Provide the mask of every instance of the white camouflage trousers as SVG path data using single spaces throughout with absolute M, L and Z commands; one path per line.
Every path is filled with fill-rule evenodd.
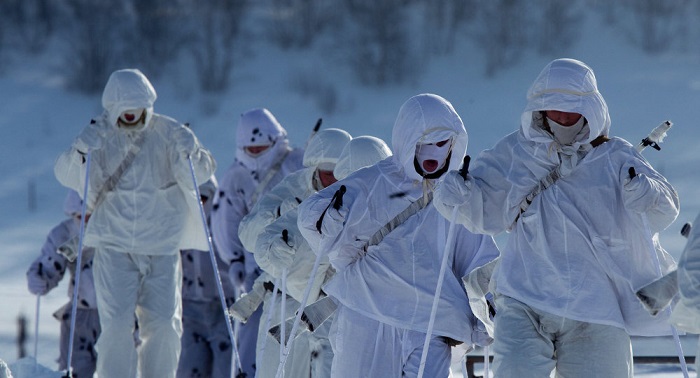
M 612 326 L 577 321 L 550 314 L 533 308 L 510 297 L 500 295 L 496 297 L 495 340 L 492 348 L 494 355 L 493 371 L 496 377 L 505 377 L 534 378 L 549 377 L 551 372 L 556 369 L 555 377 L 570 378 L 603 377 L 633 377 L 633 363 L 630 336 L 623 329 Z

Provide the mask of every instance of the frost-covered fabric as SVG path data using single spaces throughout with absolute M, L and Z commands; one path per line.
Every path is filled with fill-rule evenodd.
M 97 344 L 98 357 L 97 372 L 100 378 L 134 377 L 137 371 L 141 377 L 175 377 L 181 348 L 182 324 L 182 306 L 181 295 L 182 275 L 180 254 L 151 256 L 141 253 L 123 253 L 102 248 L 97 249 L 94 260 L 94 273 L 97 292 L 98 306 L 102 332 Z M 134 313 L 137 318 L 141 343 L 137 350 L 134 341 Z
M 287 146 L 286 131 L 278 142 L 285 148 L 275 148 L 260 155 L 258 159 L 265 157 L 267 164 L 247 163 L 240 158 L 241 154 L 248 156 L 242 150 L 244 143 L 237 141 L 236 159 L 226 172 L 221 180 L 218 193 L 215 198 L 212 216 L 212 235 L 219 254 L 224 261 L 236 267 L 240 266 L 240 277 L 229 277 L 240 286 L 244 282 L 247 289 L 252 288 L 252 283 L 259 274 L 254 273 L 257 267 L 250 251 L 246 250 L 239 237 L 239 228 L 241 220 L 250 212 L 257 201 L 289 174 L 302 168 L 303 149 L 292 149 Z M 249 122 L 246 112 L 239 124 L 237 134 L 253 134 L 257 127 L 255 123 Z M 261 184 L 265 187 L 258 188 L 271 170 L 279 163 L 279 168 L 268 181 Z M 269 126 L 269 122 L 262 122 L 260 127 Z M 269 156 L 274 157 L 268 161 Z
M 317 168 L 324 165 L 329 166 L 335 166 L 343 149 L 352 138 L 351 134 L 344 130 L 335 128 L 329 128 L 317 132 L 309 142 L 304 155 L 303 163 L 305 167 L 312 167 Z
M 27 272 L 28 280 L 31 276 L 44 282 L 47 293 L 58 285 L 68 270 L 70 278 L 67 293 L 69 301 L 52 315 L 60 322 L 60 353 L 58 357 L 59 369 L 64 370 L 67 366 L 67 358 L 70 334 L 71 312 L 75 280 L 76 262 L 70 262 L 62 255 L 57 252 L 59 247 L 78 237 L 79 233 L 79 221 L 72 217 L 61 222 L 50 231 L 42 248 L 40 256 L 32 262 Z M 92 376 L 96 368 L 96 352 L 94 347 L 100 332 L 100 328 L 93 275 L 93 264 L 94 248 L 87 247 L 83 249 L 81 259 L 80 280 L 78 292 L 72 364 L 75 375 L 88 377 Z M 80 213 L 80 201 L 75 192 L 71 192 L 66 198 L 64 205 L 64 211 L 71 216 Z
M 431 143 L 451 139 L 453 144 L 449 168 L 457 170 L 466 151 L 467 135 L 461 120 L 449 102 L 436 95 L 424 94 L 409 99 L 400 110 L 392 134 L 393 155 L 372 166 L 360 170 L 310 197 L 299 206 L 298 227 L 316 253 L 328 254 L 331 263 L 337 272 L 324 287 L 324 291 L 355 312 L 391 327 L 409 331 L 426 332 L 449 225 L 448 221 L 430 204 L 409 218 L 384 237 L 380 244 L 369 246 L 365 255 L 363 247 L 370 237 L 411 203 L 428 194 L 433 183 L 423 179 L 414 166 L 415 147 L 419 143 Z M 444 336 L 471 344 L 471 332 L 476 320 L 470 312 L 466 294 L 461 284 L 461 277 L 498 256 L 498 251 L 492 238 L 471 233 L 459 226 L 455 231 L 455 243 L 442 288 L 433 335 Z M 329 205 L 332 197 L 342 184 L 347 188 L 340 214 L 346 213 L 345 219 L 336 220 L 326 216 L 322 222 L 338 222 L 341 229 L 337 237 L 323 237 L 316 228 L 316 223 Z M 363 344 L 358 340 L 354 345 L 364 344 L 363 353 L 380 353 L 381 344 L 374 344 L 374 339 Z M 350 333 L 339 337 L 354 337 Z M 393 354 L 390 358 L 401 358 Z
M 506 296 L 499 296 L 496 300 L 495 341 L 491 348 L 495 356 L 509 356 L 505 358 L 494 358 L 493 370 L 496 377 L 553 377 L 562 378 L 613 377 L 633 378 L 633 361 L 630 337 L 623 329 L 609 325 L 595 324 L 568 319 L 538 310 Z M 533 318 L 537 321 L 537 326 L 533 328 Z M 556 375 L 549 375 L 556 368 Z
M 680 329 L 692 333 L 700 333 L 700 215 L 694 220 L 692 230 L 678 263 L 678 284 L 680 296 L 678 302 L 674 308 L 671 317 L 671 322 Z
M 97 127 L 104 141 L 102 148 L 92 151 L 87 206 L 92 216 L 87 226 L 84 245 L 108 248 L 116 251 L 154 255 L 174 254 L 185 248 L 208 249 L 200 218 L 188 160 L 178 142 L 194 138 L 194 149 L 191 156 L 198 182 L 204 182 L 213 174 L 216 164 L 210 153 L 200 145 L 193 133 L 188 128 L 172 119 L 158 114 L 152 114 L 143 128 L 126 128 L 117 125 L 115 116 L 125 109 L 134 108 L 151 108 L 155 97 L 150 83 L 140 72 L 133 70 L 121 70 L 114 73 L 106 85 L 103 96 L 104 113 L 86 127 Z M 76 148 L 77 139 L 73 146 L 61 154 L 55 163 L 55 174 L 60 183 L 82 194 L 87 166 L 85 154 Z M 136 138 L 140 135 L 144 137 L 142 146 L 131 164 L 111 191 L 104 193 L 102 202 L 95 208 L 97 197 L 109 176 L 113 174 L 128 153 Z
M 426 334 L 422 332 L 393 327 L 355 312 L 344 306 L 340 306 L 330 336 L 333 349 L 335 353 L 330 375 L 335 378 L 376 377 L 417 377 Z M 448 377 L 450 361 L 450 348 L 440 336 L 432 335 L 430 342 L 423 377 Z
M 232 348 L 225 317 L 219 300 L 204 301 L 191 300 L 183 298 L 183 333 L 181 339 L 181 353 L 178 365 L 177 378 L 203 377 L 226 378 L 231 377 L 232 353 Z
M 215 197 L 211 218 L 211 227 L 212 237 L 220 258 L 229 265 L 228 278 L 237 290 L 246 292 L 252 289 L 253 283 L 260 274 L 260 270 L 253 257 L 252 252 L 245 249 L 239 237 L 239 228 L 241 220 L 249 213 L 257 201 L 289 174 L 303 168 L 302 162 L 303 150 L 289 147 L 286 132 L 267 109 L 253 109 L 241 115 L 236 132 L 236 159 L 224 174 L 219 184 L 219 191 Z M 251 376 L 255 375 L 255 346 L 261 309 L 252 315 L 246 323 L 241 325 L 238 337 L 239 352 L 244 372 Z M 244 147 L 266 145 L 274 143 L 271 148 L 256 157 L 252 157 L 244 151 Z
M 303 159 L 304 168 L 287 176 L 262 196 L 249 213 L 241 221 L 239 228 L 239 237 L 245 248 L 255 253 L 258 236 L 264 231 L 265 227 L 289 210 L 297 207 L 299 203 L 317 190 L 321 183 L 315 182 L 314 173 L 320 164 L 326 164 L 335 165 L 341 152 L 345 146 L 352 138 L 350 134 L 343 130 L 331 128 L 319 131 L 312 139 L 304 152 Z
M 288 317 L 292 317 L 298 308 L 309 280 L 316 257 L 311 251 L 298 231 L 296 219 L 296 208 L 302 201 L 315 192 L 321 184 L 316 180 L 315 171 L 322 165 L 334 166 L 343 148 L 352 138 L 350 134 L 343 130 L 330 128 L 319 131 L 310 142 L 304 154 L 304 168 L 289 175 L 262 197 L 247 216 L 241 222 L 238 235 L 245 246 L 254 252 L 255 259 L 262 269 L 280 282 L 283 274 L 284 267 L 280 267 L 270 251 L 270 245 L 276 240 L 281 240 L 283 230 L 287 230 L 290 244 L 295 246 L 294 262 L 288 268 L 285 291 L 295 300 L 287 300 Z M 329 350 L 317 349 L 311 350 L 310 345 L 328 343 L 327 337 L 306 333 L 292 343 L 292 350 L 286 363 L 285 371 L 288 376 L 309 376 L 314 361 L 310 354 L 315 351 L 318 358 L 330 358 L 328 354 Z M 264 325 L 269 316 L 270 301 L 280 301 L 279 295 L 267 295 L 261 319 L 265 320 L 259 328 L 257 354 L 258 377 L 274 376 L 279 360 L 279 353 L 275 342 L 268 337 Z M 309 304 L 317 298 L 330 265 L 326 258 L 318 267 L 308 301 Z M 268 340 L 264 355 L 261 350 L 265 336 Z M 273 317 L 278 325 L 280 317 L 278 312 Z
M 236 161 L 252 171 L 264 174 L 278 160 L 280 155 L 285 154 L 290 150 L 286 131 L 268 109 L 262 108 L 255 108 L 247 111 L 241 114 L 236 131 L 236 150 L 235 155 Z M 256 156 L 252 156 L 245 151 L 245 148 L 251 146 L 270 146 L 268 150 Z
M 218 277 L 216 276 L 209 251 L 181 250 L 183 275 L 182 292 L 182 318 L 183 332 L 181 340 L 182 349 L 178 366 L 177 376 L 182 378 L 199 376 L 216 377 L 230 377 L 232 349 L 227 323 L 218 290 L 217 278 L 221 278 L 221 283 L 225 298 L 226 308 L 234 303 L 235 291 L 228 277 L 228 266 L 214 251 L 214 256 L 218 270 Z M 206 199 L 203 206 L 207 222 L 211 213 L 213 198 L 218 188 L 216 178 L 212 178 L 199 186 L 200 196 Z
M 355 171 L 365 167 L 373 165 L 393 154 L 387 144 L 381 139 L 371 136 L 364 135 L 354 138 L 345 146 L 341 152 L 334 170 L 334 177 L 339 180 L 343 179 Z
M 610 118 L 591 69 L 582 63 L 571 59 L 558 59 L 547 65 L 531 87 L 520 130 L 506 136 L 492 148 L 481 153 L 474 161 L 466 181 L 451 172 L 436 192 L 435 203 L 442 214 L 451 214 L 455 205 L 459 208 L 458 221 L 472 231 L 494 234 L 510 230 L 509 239 L 501 254 L 501 262 L 494 274 L 495 290 L 535 308 L 564 318 L 619 327 L 634 335 L 660 335 L 669 333 L 666 317 L 651 317 L 635 297 L 635 291 L 673 268 L 673 258 L 660 247 L 657 233 L 669 225 L 678 214 L 679 202 L 676 191 L 628 142 L 616 137 L 594 148 L 589 142 L 609 131 Z M 576 142 L 569 146 L 560 146 L 542 126 L 538 111 L 553 110 L 582 113 L 588 122 Z M 546 175 L 558 168 L 562 177 L 534 198 L 529 206 L 522 206 L 525 199 Z M 639 175 L 630 181 L 628 170 L 633 166 Z M 645 190 L 629 190 L 643 182 Z
M 128 110 L 142 109 L 146 109 L 146 118 L 144 126 L 149 124 L 150 119 L 153 115 L 153 106 L 157 98 L 156 91 L 148 80 L 140 71 L 133 69 L 122 69 L 114 72 L 109 78 L 102 96 L 102 105 L 106 112 L 107 120 L 110 125 L 116 125 L 118 119 L 122 113 Z
M 65 257 L 58 253 L 58 248 L 73 239 L 79 237 L 79 221 L 74 218 L 64 220 L 50 231 L 42 248 L 40 256 L 32 262 L 27 272 L 27 276 L 34 276 L 46 282 L 48 292 L 57 286 L 63 278 L 68 269 L 70 276 L 67 294 L 70 302 L 72 300 L 75 277 L 75 262 L 71 263 Z M 92 269 L 93 265 L 94 248 L 85 247 L 81 256 L 80 285 L 78 292 L 78 308 L 96 309 L 96 300 Z

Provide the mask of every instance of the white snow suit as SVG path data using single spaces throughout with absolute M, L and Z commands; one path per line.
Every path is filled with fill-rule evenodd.
M 41 251 L 41 255 L 31 264 L 27 272 L 30 293 L 37 295 L 44 295 L 57 286 L 68 269 L 70 273 L 70 281 L 68 289 L 69 302 L 55 312 L 54 316 L 60 323 L 60 354 L 58 361 L 60 370 L 67 370 L 67 361 L 70 337 L 70 330 L 72 303 L 75 279 L 76 261 L 71 262 L 58 252 L 59 247 L 69 244 L 77 246 L 73 241 L 78 239 L 80 227 L 81 201 L 78 194 L 74 191 L 70 191 L 64 203 L 64 211 L 70 218 L 63 221 L 52 229 L 49 233 Z M 81 259 L 80 280 L 78 291 L 75 330 L 72 359 L 73 373 L 75 377 L 92 377 L 96 368 L 97 355 L 94 348 L 101 330 L 99 321 L 92 270 L 93 262 L 94 248 L 83 248 Z
M 181 322 L 181 291 L 182 275 L 179 249 L 207 249 L 207 239 L 202 227 L 188 157 L 190 156 L 198 183 L 207 180 L 215 171 L 215 162 L 208 151 L 202 147 L 192 131 L 170 118 L 152 112 L 156 94 L 148 79 L 137 69 L 116 70 L 110 77 L 104 91 L 102 101 L 105 112 L 84 129 L 70 148 L 59 156 L 55 166 L 55 176 L 64 185 L 81 193 L 90 154 L 89 189 L 86 204 L 92 215 L 87 226 L 84 244 L 95 247 L 94 274 L 102 336 L 97 345 L 98 353 L 97 371 L 100 378 L 133 376 L 138 368 L 141 376 L 175 377 L 180 350 Z M 127 127 L 117 121 L 122 113 L 131 109 L 146 109 L 141 124 Z M 137 354 L 133 341 L 134 313 L 138 316 L 141 343 Z
M 482 152 L 473 163 L 467 181 L 450 172 L 436 191 L 435 204 L 442 214 L 451 214 L 454 207 L 458 207 L 458 221 L 472 231 L 493 234 L 511 232 L 491 281 L 498 298 L 495 322 L 495 376 L 547 376 L 554 367 L 564 376 L 632 376 L 629 335 L 661 335 L 670 332 L 666 317 L 652 318 L 635 296 L 635 291 L 673 268 L 673 259 L 659 246 L 657 233 L 669 225 L 678 214 L 678 197 L 671 185 L 625 140 L 615 137 L 605 141 L 611 124 L 607 106 L 597 87 L 595 76 L 588 66 L 573 59 L 558 59 L 547 65 L 529 90 L 519 130 L 506 136 L 491 149 Z M 587 122 L 571 144 L 561 145 L 549 130 L 542 113 L 551 110 L 582 114 Z M 590 327 L 572 341 L 566 341 L 567 330 L 573 328 L 578 331 Z M 630 167 L 636 170 L 637 176 L 630 179 Z M 552 180 L 551 172 L 561 176 Z M 609 330 L 596 330 L 605 325 Z
M 693 223 L 693 227 L 678 263 L 678 272 L 679 300 L 673 309 L 670 320 L 672 324 L 676 326 L 680 330 L 696 334 L 700 334 L 700 214 Z M 696 355 L 696 371 L 700 371 L 700 339 Z
M 228 276 L 237 291 L 244 292 L 251 290 L 255 280 L 260 274 L 260 270 L 255 261 L 251 252 L 244 247 L 239 238 L 239 225 L 244 216 L 248 214 L 259 199 L 289 174 L 302 168 L 303 150 L 289 148 L 287 132 L 267 109 L 260 108 L 247 111 L 241 115 L 237 128 L 235 161 L 226 172 L 220 182 L 219 190 L 215 198 L 211 219 L 213 241 L 222 260 L 230 265 Z M 240 325 L 237 343 L 243 371 L 249 377 L 255 376 L 255 351 L 259 320 L 263 308 L 259 308 L 245 323 Z M 246 146 L 272 145 L 265 152 L 257 156 L 251 156 L 245 150 Z
M 303 157 L 304 168 L 289 175 L 262 197 L 247 216 L 241 222 L 238 234 L 247 250 L 253 251 L 257 264 L 275 280 L 280 282 L 286 270 L 286 294 L 284 319 L 292 318 L 299 307 L 316 258 L 297 229 L 296 207 L 310 195 L 323 187 L 316 173 L 321 166 L 333 169 L 342 150 L 352 138 L 350 134 L 343 130 L 331 128 L 319 131 L 310 141 Z M 330 364 L 332 360 L 332 351 L 326 334 L 305 332 L 293 340 L 285 365 L 285 376 L 296 377 L 326 377 L 330 375 Z M 266 294 L 258 335 L 256 355 L 257 377 L 275 377 L 280 360 L 280 346 L 268 333 L 267 318 L 272 325 L 281 323 L 282 291 Z M 307 304 L 316 300 L 330 265 L 326 259 L 321 261 L 315 276 Z M 279 261 L 277 245 L 282 241 L 282 230 L 288 231 L 288 240 L 282 254 L 289 255 L 286 262 Z M 274 310 L 274 314 L 269 313 L 270 309 Z
M 416 152 L 418 144 L 429 144 L 450 139 L 452 149 L 445 170 L 458 168 L 466 150 L 467 134 L 462 121 L 449 102 L 436 95 L 422 94 L 411 98 L 401 107 L 392 132 L 393 155 L 372 166 L 360 170 L 310 197 L 299 206 L 298 227 L 316 253 L 327 254 L 337 273 L 322 289 L 340 303 L 330 332 L 334 355 L 332 377 L 385 377 L 416 376 L 427 330 L 442 257 L 450 224 L 432 205 L 432 201 L 390 231 L 377 244 L 369 243 L 371 237 L 415 201 L 432 195 L 433 179 L 424 179 L 416 170 Z M 451 253 L 441 292 L 425 370 L 425 377 L 447 377 L 449 373 L 450 349 L 448 339 L 472 344 L 476 321 L 470 310 L 466 293 L 461 283 L 461 277 L 498 256 L 498 249 L 491 237 L 473 234 L 459 226 L 455 231 L 455 246 L 446 253 Z M 339 211 L 332 208 L 332 198 L 342 185 L 347 189 Z M 323 215 L 320 234 L 316 224 Z
M 182 349 L 177 372 L 177 378 L 213 377 L 226 378 L 231 377 L 232 347 L 227 328 L 227 320 L 224 315 L 209 251 L 189 249 L 181 251 L 183 276 L 182 293 L 182 314 L 183 332 L 181 340 Z M 215 254 L 217 266 L 226 299 L 227 308 L 234 302 L 235 294 L 233 286 L 227 276 L 229 267 Z M 217 191 L 217 181 L 213 178 L 200 185 L 200 195 L 204 202 L 203 207 L 208 220 L 210 215 L 214 196 Z

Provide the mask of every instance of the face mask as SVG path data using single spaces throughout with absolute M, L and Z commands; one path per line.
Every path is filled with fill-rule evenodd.
M 452 147 L 452 142 L 449 140 L 440 146 L 437 145 L 442 143 L 441 142 L 434 144 L 420 144 L 416 145 L 415 156 L 421 168 L 425 173 L 430 174 L 435 172 L 444 167 Z
M 141 121 L 142 121 L 142 117 L 145 109 L 134 109 L 132 110 L 128 110 L 122 113 L 119 118 L 119 121 L 122 125 L 131 126 L 135 125 Z
M 570 126 L 563 126 L 559 124 L 547 117 L 547 121 L 551 131 L 557 141 L 562 145 L 569 145 L 573 143 L 578 135 L 582 130 L 585 123 L 585 119 L 582 115 L 578 121 L 574 124 Z

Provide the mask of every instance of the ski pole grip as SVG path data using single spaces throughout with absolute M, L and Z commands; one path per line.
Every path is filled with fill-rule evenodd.
M 470 161 L 470 156 L 466 154 L 463 160 L 463 165 L 459 172 L 460 175 L 465 181 L 468 173 Z
M 335 200 L 333 204 L 333 208 L 337 210 L 343 205 L 343 197 L 346 191 L 346 187 L 342 184 L 336 193 Z
M 630 179 L 632 179 L 637 175 L 636 171 L 634 167 L 630 167 L 628 171 Z
M 282 238 L 286 245 L 287 244 L 288 246 L 288 231 L 287 229 L 283 229 L 282 232 Z
M 682 227 L 680 232 L 683 237 L 688 238 L 690 234 L 692 227 L 693 226 L 689 223 L 685 223 Z

